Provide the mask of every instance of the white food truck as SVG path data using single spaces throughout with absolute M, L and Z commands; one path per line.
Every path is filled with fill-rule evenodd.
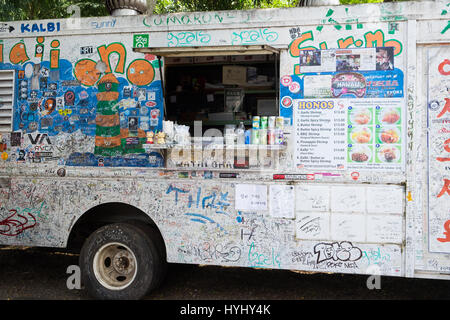
M 415 278 L 450 279 L 450 3 L 445 1 L 422 1 L 341 6 L 120 16 L 73 19 L 2 22 L 0 30 L 0 245 L 79 248 L 83 284 L 94 298 L 139 299 L 163 281 L 166 263 L 179 263 L 358 274 L 371 274 Z

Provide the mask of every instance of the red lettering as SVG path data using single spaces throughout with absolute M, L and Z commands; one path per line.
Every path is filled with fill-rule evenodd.
M 450 139 L 447 139 L 444 143 L 444 147 L 443 145 L 444 150 L 450 153 Z M 450 161 L 450 157 L 437 157 L 436 160 L 442 162 Z
M 444 150 L 450 153 L 450 139 L 447 139 L 444 143 Z
M 438 241 L 443 242 L 450 242 L 450 220 L 447 220 L 444 225 L 444 227 L 445 233 L 444 231 L 445 238 L 437 238 Z
M 446 59 L 441 63 L 439 64 L 438 69 L 439 73 L 442 75 L 450 75 L 450 69 L 449 71 L 445 71 L 444 68 L 446 65 L 450 65 L 450 60 Z
M 450 179 L 444 179 L 444 185 L 440 192 L 437 196 L 437 198 L 438 198 L 445 194 L 446 192 L 449 196 L 450 194 Z
M 445 104 L 445 105 L 441 111 L 438 115 L 437 118 L 439 118 L 447 112 L 450 112 L 450 100 L 449 98 L 445 98 L 446 103 Z

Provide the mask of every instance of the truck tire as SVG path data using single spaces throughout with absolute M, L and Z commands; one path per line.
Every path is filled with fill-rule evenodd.
M 160 260 L 158 260 L 160 263 L 159 267 L 156 270 L 160 272 L 156 275 L 155 280 L 154 287 L 150 288 L 150 292 L 151 291 L 159 287 L 162 283 L 166 277 L 168 268 L 166 256 L 166 251 L 163 238 L 159 232 L 155 227 L 143 223 L 139 221 L 126 221 L 131 223 L 140 228 L 147 234 L 155 245 L 158 251 Z
M 161 257 L 155 241 L 143 229 L 135 225 L 127 223 L 116 223 L 101 227 L 90 235 L 83 245 L 79 259 L 82 277 L 82 282 L 90 295 L 97 299 L 111 299 L 115 300 L 124 299 L 135 300 L 140 299 L 157 285 L 160 281 L 159 277 L 163 274 L 161 267 Z

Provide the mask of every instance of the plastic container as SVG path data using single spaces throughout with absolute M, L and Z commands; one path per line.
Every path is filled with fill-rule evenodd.
M 263 145 L 267 145 L 267 131 L 269 130 L 265 129 L 260 129 L 259 144 Z
M 276 129 L 275 132 L 275 143 L 276 145 L 280 145 L 284 144 L 284 133 L 282 129 Z
M 276 121 L 275 125 L 276 129 L 283 129 L 284 127 L 284 117 L 278 116 L 280 117 L 276 117 Z
M 263 116 L 262 118 L 261 116 L 261 122 L 260 120 L 261 124 L 260 129 L 267 129 L 268 127 L 268 118 L 267 116 Z
M 249 129 L 245 131 L 245 144 L 251 144 L 251 131 L 253 130 Z
M 252 120 L 252 128 L 257 130 L 260 129 L 260 117 L 258 116 L 254 116 Z
M 268 129 L 267 132 L 267 144 L 270 145 L 274 145 L 275 143 L 275 129 Z
M 238 146 L 240 143 L 241 145 L 245 144 L 245 127 L 243 123 L 244 122 L 240 122 L 239 126 L 237 127 L 235 133 L 236 131 L 236 136 Z
M 270 129 L 274 129 L 275 127 L 276 117 L 274 116 L 270 116 L 268 119 L 268 128 Z
M 260 144 L 260 130 L 256 129 L 252 129 L 251 139 L 251 143 L 254 144 Z

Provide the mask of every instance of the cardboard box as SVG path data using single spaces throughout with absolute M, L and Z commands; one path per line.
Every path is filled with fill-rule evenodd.
M 247 67 L 241 66 L 223 66 L 223 84 L 234 85 L 245 85 L 247 82 Z

